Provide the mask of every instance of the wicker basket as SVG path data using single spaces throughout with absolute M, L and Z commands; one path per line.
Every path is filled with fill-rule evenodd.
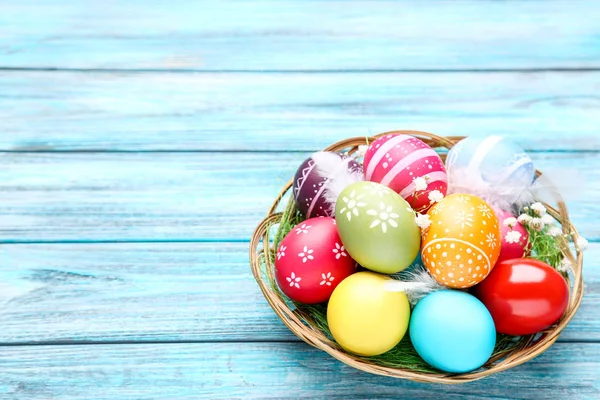
M 564 254 L 574 266 L 569 276 L 570 300 L 565 312 L 557 324 L 543 332 L 528 337 L 517 346 L 501 356 L 492 357 L 481 369 L 467 374 L 426 373 L 377 365 L 366 359 L 346 352 L 338 345 L 326 337 L 308 314 L 297 309 L 292 310 L 285 296 L 279 291 L 275 282 L 274 271 L 272 240 L 273 227 L 281 220 L 282 212 L 277 211 L 286 206 L 288 212 L 295 210 L 293 200 L 282 206 L 282 200 L 292 186 L 292 179 L 284 187 L 268 211 L 267 216 L 256 229 L 252 237 L 250 247 L 250 261 L 253 274 L 266 299 L 279 317 L 295 335 L 305 342 L 327 353 L 346 364 L 355 368 L 374 374 L 422 382 L 454 384 L 472 381 L 503 371 L 529 361 L 547 350 L 556 340 L 576 312 L 582 300 L 583 294 L 582 268 L 583 258 L 578 248 L 574 255 L 569 249 L 567 239 L 562 244 Z M 400 131 L 386 132 L 369 139 L 369 143 L 378 137 L 392 133 L 408 134 L 417 137 L 436 149 L 449 149 L 463 137 L 441 137 L 424 131 Z M 574 238 L 579 236 L 569 220 L 566 205 L 562 199 L 557 198 L 555 206 L 546 205 L 550 214 L 561 224 L 564 233 L 574 232 Z M 334 144 L 325 149 L 331 151 L 348 151 L 350 155 L 357 150 L 358 146 L 365 143 L 365 137 L 344 140 Z

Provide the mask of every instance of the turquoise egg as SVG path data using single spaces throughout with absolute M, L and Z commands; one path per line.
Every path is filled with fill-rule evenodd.
M 478 175 L 474 178 L 479 178 L 483 182 L 492 186 L 497 185 L 509 185 L 516 188 L 525 188 L 532 184 L 535 174 L 535 170 L 532 160 L 519 145 L 505 138 L 498 136 L 490 136 L 484 138 L 468 137 L 460 141 L 449 151 L 446 161 L 446 167 L 449 179 L 454 186 L 466 186 L 466 190 L 474 183 L 472 173 L 477 171 Z M 466 170 L 470 174 L 465 174 Z
M 413 311 L 409 327 L 411 340 L 417 352 L 427 363 L 436 368 L 450 373 L 465 373 L 478 369 L 489 359 L 493 352 L 496 340 L 496 332 L 492 316 L 482 302 L 473 296 L 465 292 L 450 290 L 442 290 L 430 294 L 419 301 Z

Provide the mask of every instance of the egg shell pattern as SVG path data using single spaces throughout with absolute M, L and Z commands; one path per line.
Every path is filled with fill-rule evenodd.
M 354 183 L 346 187 L 340 195 L 336 204 L 336 218 L 341 239 L 349 253 L 361 266 L 380 273 L 393 274 L 405 269 L 413 262 L 420 249 L 421 242 L 420 231 L 415 221 L 415 213 L 406 201 L 391 189 L 378 183 L 362 181 Z
M 293 194 L 298 210 L 308 218 L 322 216 L 333 217 L 332 208 L 325 198 L 324 194 L 329 178 L 325 173 L 335 174 L 341 172 L 337 169 L 362 170 L 362 166 L 354 160 L 341 154 L 333 152 L 319 152 L 312 155 L 301 164 L 296 173 L 293 182 Z M 320 168 L 315 159 L 317 155 L 327 159 L 329 165 L 325 168 Z
M 307 304 L 314 304 L 323 302 L 328 300 L 336 286 L 344 279 L 356 271 L 356 263 L 350 256 L 344 247 L 339 236 L 335 219 L 327 217 L 317 217 L 305 221 L 299 224 L 289 232 L 280 244 L 275 257 L 275 270 L 276 280 L 280 288 L 290 299 Z
M 366 180 L 380 183 L 390 188 L 401 195 L 414 209 L 420 212 L 426 211 L 431 205 L 428 195 L 432 191 L 437 190 L 445 195 L 447 191 L 447 178 L 445 166 L 438 154 L 429 146 L 419 139 L 409 135 L 401 134 L 391 134 L 379 138 L 370 144 L 364 158 L 364 171 Z M 427 189 L 415 192 L 414 179 L 427 176 Z
M 448 196 L 438 203 L 428 212 L 431 222 L 429 229 L 425 232 L 422 244 L 422 256 L 423 262 L 429 272 L 439 283 L 452 288 L 468 288 L 482 281 L 490 272 L 496 263 L 499 256 L 501 243 L 499 221 L 492 207 L 480 198 L 465 194 L 454 194 Z

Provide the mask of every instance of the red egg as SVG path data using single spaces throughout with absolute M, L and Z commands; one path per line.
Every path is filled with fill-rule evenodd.
M 356 262 L 351 258 L 341 242 L 338 232 L 335 219 L 328 217 L 317 217 L 305 221 L 299 224 L 288 233 L 279 246 L 275 260 L 276 280 L 281 290 L 291 299 L 300 303 L 313 304 L 324 302 L 328 300 L 336 286 L 344 279 L 356 271 Z
M 364 157 L 364 171 L 366 180 L 380 183 L 391 188 L 398 193 L 410 204 L 412 208 L 420 212 L 426 212 L 433 203 L 429 197 L 430 192 L 437 190 L 444 196 L 447 192 L 447 179 L 446 170 L 443 162 L 437 153 L 432 148 L 422 141 L 412 136 L 403 134 L 391 134 L 380 137 L 371 143 Z M 414 180 L 418 178 L 423 178 L 426 185 L 422 190 L 419 186 Z
M 335 201 L 329 202 L 326 198 L 325 194 L 330 179 L 342 176 L 355 171 L 361 173 L 362 169 L 361 165 L 351 158 L 335 152 L 322 151 L 313 154 L 301 164 L 296 173 L 293 182 L 293 195 L 298 209 L 302 214 L 308 218 L 323 216 L 333 216 L 335 213 Z
M 499 219 L 501 230 L 501 251 L 497 262 L 524 257 L 528 251 L 529 234 L 523 225 L 516 221 L 516 218 L 509 212 L 498 209 L 495 209 L 496 213 Z M 514 221 L 509 220 L 514 218 Z
M 474 287 L 474 293 L 485 305 L 493 317 L 497 332 L 509 335 L 524 335 L 536 333 L 549 327 L 558 321 L 565 311 L 569 300 L 569 289 L 565 280 L 559 273 L 546 263 L 532 259 L 521 258 L 504 261 L 497 264 L 485 280 Z

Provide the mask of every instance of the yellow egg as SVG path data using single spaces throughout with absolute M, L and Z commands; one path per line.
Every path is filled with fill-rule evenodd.
M 374 356 L 384 353 L 397 345 L 406 333 L 410 317 L 410 307 L 406 294 L 401 292 L 394 292 L 386 290 L 385 285 L 391 279 L 383 275 L 371 272 L 360 272 L 352 275 L 342 281 L 335 289 L 329 301 L 327 311 L 327 319 L 330 330 L 337 343 L 348 352 L 364 356 Z
M 428 212 L 431 222 L 429 229 L 424 233 L 422 245 L 422 256 L 423 262 L 429 272 L 439 283 L 452 288 L 467 288 L 475 285 L 483 280 L 491 271 L 499 257 L 501 241 L 501 233 L 498 218 L 490 205 L 478 197 L 466 194 L 454 194 L 448 196 L 438 203 Z

